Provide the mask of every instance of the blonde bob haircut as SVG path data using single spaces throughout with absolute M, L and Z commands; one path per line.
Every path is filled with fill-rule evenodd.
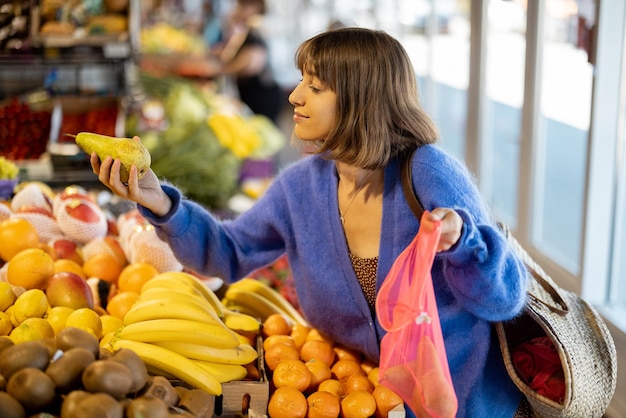
M 296 51 L 295 62 L 300 72 L 315 76 L 336 94 L 336 123 L 326 139 L 318 143 L 314 152 L 329 158 L 367 169 L 375 169 L 385 167 L 391 159 L 411 151 L 421 145 L 437 142 L 438 133 L 434 123 L 420 106 L 416 77 L 413 67 L 405 50 L 398 41 L 383 31 L 355 28 L 342 28 L 321 33 L 303 42 Z

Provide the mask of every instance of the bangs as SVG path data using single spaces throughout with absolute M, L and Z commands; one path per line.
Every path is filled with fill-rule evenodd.
M 337 92 L 337 78 L 336 73 L 338 66 L 336 54 L 332 51 L 336 49 L 323 40 L 326 38 L 315 37 L 308 40 L 301 44 L 296 52 L 295 59 L 296 67 L 303 73 L 309 74 L 317 78 L 332 90 Z

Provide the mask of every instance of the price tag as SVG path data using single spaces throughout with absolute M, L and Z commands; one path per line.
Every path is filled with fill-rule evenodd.
M 130 44 L 126 42 L 110 42 L 103 45 L 103 54 L 105 58 L 109 58 L 113 59 L 118 58 L 125 58 L 130 56 L 131 51 Z

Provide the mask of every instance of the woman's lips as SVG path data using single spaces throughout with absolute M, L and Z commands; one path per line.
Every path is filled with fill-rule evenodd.
M 293 120 L 296 122 L 301 121 L 307 119 L 308 119 L 308 117 L 298 112 L 294 112 L 293 116 Z

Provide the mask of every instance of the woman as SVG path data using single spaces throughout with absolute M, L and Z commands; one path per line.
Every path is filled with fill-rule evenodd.
M 235 281 L 286 253 L 292 268 L 298 298 L 308 322 L 340 343 L 360 351 L 376 362 L 383 331 L 374 313 L 376 294 L 395 259 L 410 242 L 419 228 L 432 228 L 441 221 L 442 233 L 432 272 L 433 280 L 450 369 L 459 405 L 458 417 L 513 417 L 523 397 L 506 373 L 491 322 L 509 319 L 519 314 L 525 300 L 526 270 L 492 221 L 469 172 L 460 163 L 433 145 L 437 139 L 436 129 L 419 104 L 415 73 L 404 48 L 385 32 L 354 28 L 345 28 L 323 33 L 304 42 L 296 52 L 296 62 L 303 78 L 288 98 L 294 109 L 295 134 L 311 154 L 282 171 L 254 207 L 233 220 L 219 221 L 198 205 L 185 199 L 174 186 L 160 183 L 152 171 L 138 182 L 134 168 L 127 187 L 119 181 L 119 162 L 106 158 L 101 164 L 94 154 L 90 160 L 101 181 L 120 196 L 134 200 L 183 264 L 204 273 Z M 412 164 L 414 190 L 430 215 L 419 225 L 403 195 L 399 172 L 403 157 L 415 149 Z

